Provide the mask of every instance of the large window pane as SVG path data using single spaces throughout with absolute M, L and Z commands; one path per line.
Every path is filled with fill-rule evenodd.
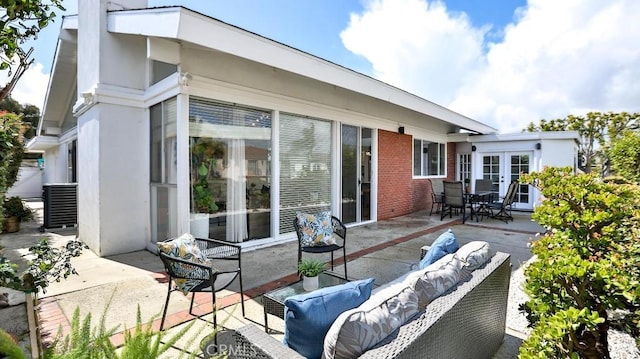
M 415 176 L 421 176 L 422 174 L 422 166 L 421 168 L 422 159 L 421 161 L 422 155 L 422 141 L 417 139 L 414 139 L 414 159 L 413 163 L 414 173 Z
M 177 194 L 176 181 L 177 161 L 176 144 L 177 102 L 176 97 L 154 105 L 150 109 L 150 169 L 151 191 L 151 231 L 152 241 L 164 240 L 177 235 Z
M 347 223 L 356 222 L 356 211 L 358 184 L 358 156 L 357 146 L 358 128 L 353 126 L 346 125 L 342 125 L 341 136 L 342 146 L 342 222 Z
M 270 209 L 271 125 L 271 113 L 267 111 L 195 98 L 191 98 L 189 106 L 190 139 L 191 207 L 192 214 L 191 233 L 203 231 L 202 235 L 234 242 L 240 242 L 247 239 L 264 238 L 270 236 L 271 213 Z
M 327 121 L 282 113 L 280 119 L 280 233 L 285 233 L 293 231 L 293 219 L 297 211 L 314 212 L 325 210 L 330 210 L 331 188 L 331 123 Z
M 446 157 L 445 144 L 426 141 L 427 140 L 414 139 L 414 158 L 413 160 L 414 176 L 440 176 L 445 175 L 446 167 L 445 169 Z
M 150 181 L 158 183 L 162 182 L 162 158 L 163 150 L 162 141 L 163 137 L 162 120 L 162 103 L 154 105 L 150 109 Z

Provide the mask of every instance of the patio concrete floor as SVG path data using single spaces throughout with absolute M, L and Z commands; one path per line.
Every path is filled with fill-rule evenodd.
M 52 339 L 60 326 L 65 334 L 69 332 L 69 323 L 76 308 L 84 315 L 91 313 L 94 325 L 98 324 L 102 314 L 106 309 L 105 327 L 132 328 L 135 324 L 136 312 L 139 308 L 143 323 L 154 319 L 154 326 L 159 327 L 159 320 L 166 296 L 167 284 L 161 261 L 152 252 L 142 251 L 101 258 L 88 250 L 71 262 L 79 274 L 57 283 L 52 283 L 45 294 L 41 295 L 40 318 L 45 341 Z M 382 285 L 407 272 L 411 265 L 419 261 L 421 247 L 430 244 L 446 229 L 451 228 L 461 245 L 473 240 L 484 240 L 489 242 L 493 250 L 511 254 L 512 268 L 512 291 L 520 290 L 514 281 L 521 281 L 521 264 L 532 257 L 528 245 L 543 228 L 531 221 L 530 213 L 514 213 L 515 221 L 507 223 L 487 218 L 480 222 L 468 221 L 463 226 L 459 217 L 440 221 L 439 215 L 422 211 L 408 215 L 347 229 L 347 258 L 349 279 L 360 279 L 374 277 L 376 285 Z M 237 281 L 226 290 L 218 293 L 218 322 L 229 328 L 237 328 L 249 322 L 264 327 L 264 317 L 260 299 L 263 293 L 296 281 L 297 243 L 293 241 L 265 248 L 242 251 L 242 269 L 245 298 L 246 317 L 242 316 L 239 303 L 240 297 Z M 28 247 L 44 236 L 49 237 L 53 243 L 62 243 L 76 236 L 75 229 L 51 230 L 44 234 L 38 233 L 38 218 L 17 234 L 5 234 L 0 237 L 0 245 L 4 247 L 6 256 L 16 258 L 25 253 Z M 517 304 L 510 301 L 505 342 L 495 358 L 516 358 L 519 344 L 526 335 L 526 318 L 517 312 Z M 165 327 L 172 326 L 168 333 L 175 333 L 194 320 L 188 313 L 190 298 L 174 292 L 171 297 Z M 188 351 L 198 351 L 200 341 L 212 333 L 212 326 L 203 320 L 198 320 L 167 357 L 177 357 L 181 349 Z M 211 320 L 211 296 L 204 293 L 196 296 L 195 312 L 202 314 L 205 320 Z M 284 329 L 283 319 L 269 316 L 269 327 L 280 332 Z M 342 258 L 338 258 L 335 272 L 344 274 Z M 114 337 L 115 342 L 122 341 L 122 335 Z M 275 337 L 280 340 L 283 335 L 276 333 Z M 329 262 L 328 254 L 324 259 Z

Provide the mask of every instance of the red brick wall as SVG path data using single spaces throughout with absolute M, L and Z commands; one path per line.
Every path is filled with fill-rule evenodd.
M 412 199 L 413 195 L 412 186 L 412 137 L 409 135 L 405 135 L 379 129 L 378 134 L 378 220 L 386 219 L 408 214 L 412 212 Z
M 402 135 L 394 132 L 379 130 L 378 135 L 378 221 L 404 215 L 421 210 L 430 208 L 432 199 L 430 191 L 431 187 L 428 179 L 412 179 L 413 163 L 412 154 L 413 138 L 409 135 Z M 447 179 L 455 179 L 455 163 L 456 143 L 447 143 Z
M 456 143 L 448 143 L 446 144 L 447 148 L 446 147 L 447 155 L 447 180 L 452 181 L 454 181 L 456 177 Z

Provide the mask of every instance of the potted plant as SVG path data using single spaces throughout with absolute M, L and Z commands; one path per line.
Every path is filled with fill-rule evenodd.
M 298 265 L 298 273 L 302 276 L 303 280 L 303 287 L 305 291 L 311 291 L 315 290 L 319 288 L 318 275 L 323 272 L 325 268 L 325 264 L 323 262 L 309 259 L 303 259 Z
M 465 178 L 464 181 L 465 191 L 466 193 L 470 193 L 471 191 L 470 180 L 469 178 Z
M 196 238 L 205 238 L 209 237 L 209 214 L 217 212 L 219 209 L 209 185 L 210 172 L 215 172 L 217 161 L 224 153 L 224 149 L 221 143 L 208 138 L 193 138 L 191 146 L 191 191 L 192 211 L 190 225 L 190 231 Z
M 26 205 L 24 203 L 20 197 L 15 196 L 4 200 L 3 206 L 5 219 L 3 228 L 5 232 L 10 233 L 19 231 L 20 227 L 20 222 L 29 220 L 33 218 L 33 213 L 31 209 Z

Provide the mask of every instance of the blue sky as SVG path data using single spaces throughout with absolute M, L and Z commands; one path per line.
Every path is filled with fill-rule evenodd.
M 367 60 L 348 51 L 343 45 L 339 35 L 347 27 L 351 13 L 363 12 L 363 0 L 237 0 L 190 1 L 166 0 L 149 0 L 150 6 L 162 6 L 181 5 L 228 23 L 250 31 L 363 73 L 370 74 L 371 66 Z M 482 1 L 464 0 L 448 0 L 442 2 L 453 12 L 465 12 L 475 26 L 493 25 L 493 34 L 499 35 L 502 28 L 513 20 L 515 9 L 526 4 L 525 0 L 486 0 Z M 41 34 L 38 40 L 34 42 L 36 61 L 43 64 L 48 72 L 51 65 L 60 23 L 59 19 Z M 66 10 L 63 14 L 75 14 L 77 10 L 77 0 L 64 0 Z
M 640 2 L 636 0 L 592 0 L 570 1 L 540 0 L 444 0 L 439 2 L 427 0 L 213 0 L 203 1 L 149 0 L 150 6 L 181 5 L 376 78 L 498 128 L 502 132 L 519 132 L 527 123 L 544 118 L 554 118 L 591 111 L 640 111 L 640 47 L 636 44 L 640 36 Z M 36 64 L 14 90 L 14 99 L 41 105 L 53 56 L 60 20 L 45 30 L 34 43 Z M 75 13 L 77 8 L 75 0 L 66 0 L 67 13 Z

